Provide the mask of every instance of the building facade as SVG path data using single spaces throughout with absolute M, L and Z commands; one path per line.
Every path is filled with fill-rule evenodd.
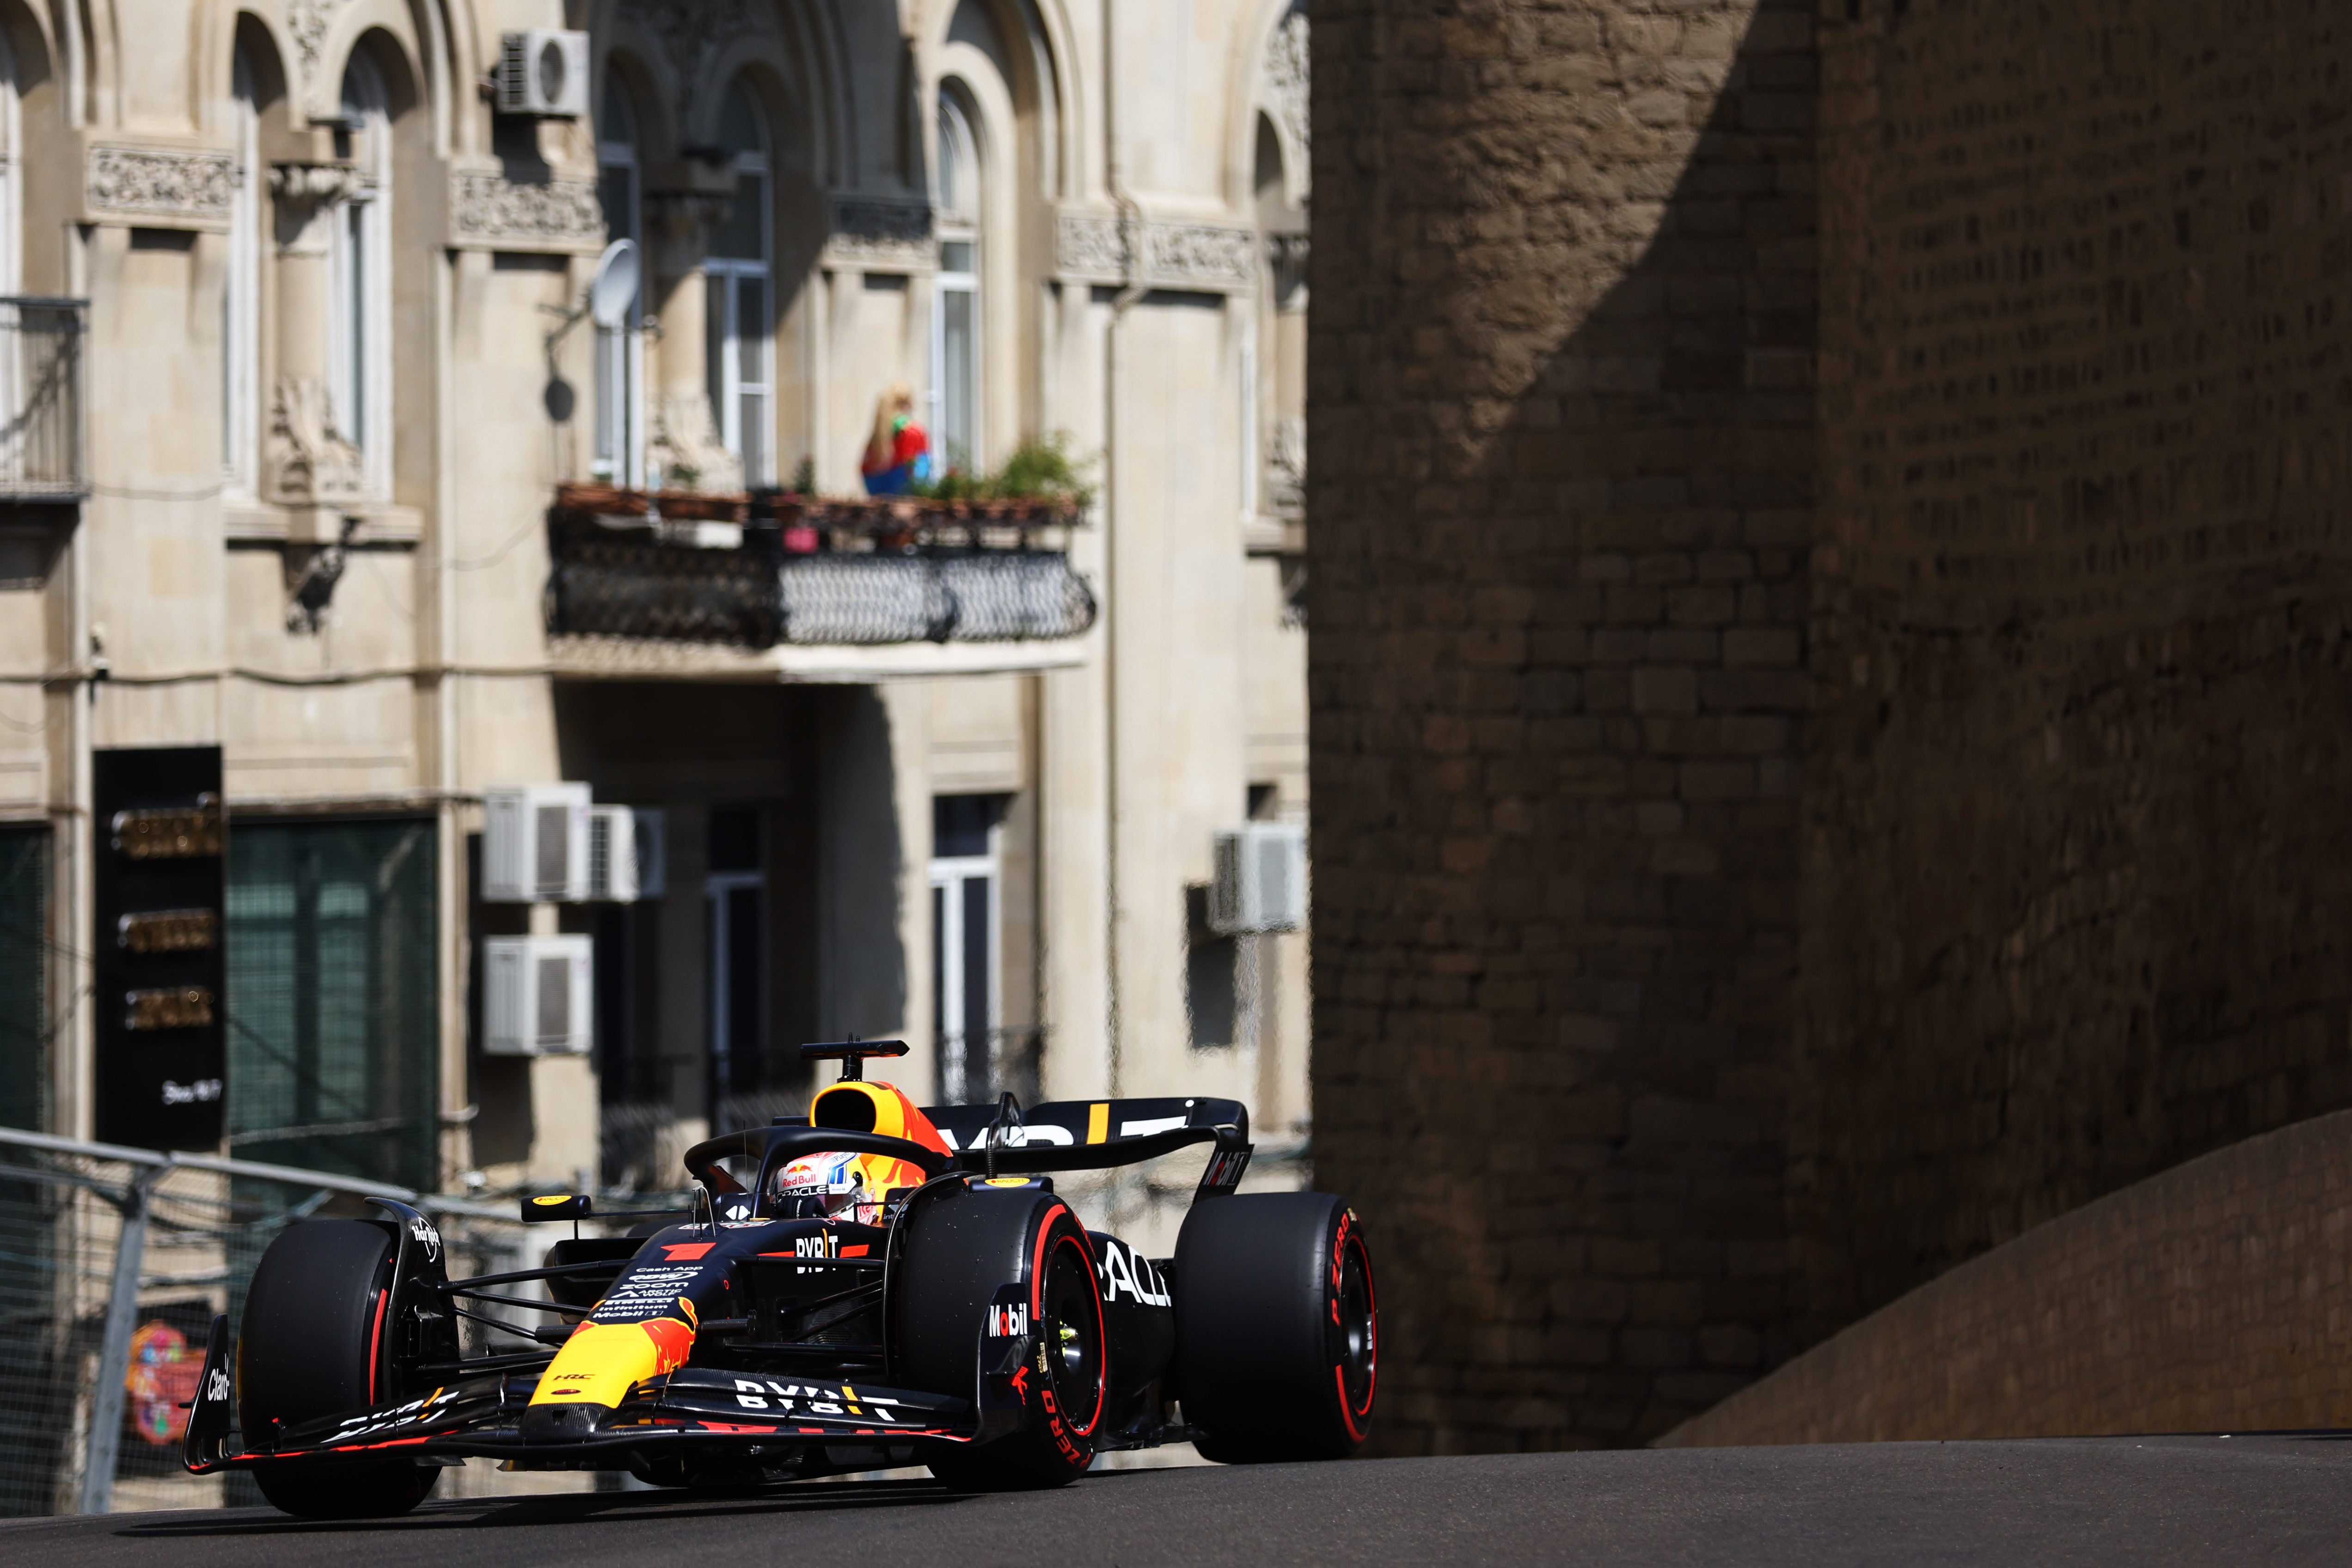
M 1300 584 L 1307 121 L 1304 20 L 1283 0 L 1144 7 L 1041 0 L 256 0 L 0 9 L 0 272 L 16 384 L 0 537 L 0 769 L 12 924 L 46 960 L 15 966 L 8 1120 L 87 1135 L 107 1065 L 94 1043 L 92 883 L 113 829 L 91 819 L 92 760 L 122 747 L 218 746 L 226 805 L 226 1140 L 246 1157 L 348 1163 L 411 1182 L 672 1184 L 675 1151 L 713 1127 L 784 1110 L 808 1081 L 796 1044 L 854 1034 L 910 1041 L 898 1078 L 919 1095 L 1219 1093 L 1249 1100 L 1274 1142 L 1305 1124 L 1305 932 L 1233 932 L 1204 917 L 1217 833 L 1254 820 L 1302 823 L 1307 811 Z M 485 794 L 579 782 L 660 838 L 659 879 L 635 902 L 486 900 Z M 1092 491 L 1082 508 L 856 504 L 878 401 L 898 383 L 947 467 L 978 476 L 1056 438 Z M 576 1055 L 486 1051 L 484 942 L 567 933 L 590 939 L 593 1046 Z

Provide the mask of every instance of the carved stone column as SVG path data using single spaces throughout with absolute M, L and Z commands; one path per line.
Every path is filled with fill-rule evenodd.
M 733 174 L 698 158 L 659 172 L 668 177 L 647 193 L 645 203 L 652 303 L 660 331 L 653 353 L 648 460 L 667 487 L 719 492 L 740 490 L 744 479 L 740 458 L 724 447 L 709 402 L 706 275 L 703 268 L 709 228 L 726 216 L 731 198 Z
M 331 395 L 331 236 L 341 205 L 358 193 L 362 183 L 358 170 L 340 165 L 285 163 L 271 168 L 268 184 L 275 199 L 276 276 L 278 305 L 277 363 L 265 447 L 265 492 L 270 499 L 294 505 L 360 499 L 365 479 L 362 455 L 340 427 Z

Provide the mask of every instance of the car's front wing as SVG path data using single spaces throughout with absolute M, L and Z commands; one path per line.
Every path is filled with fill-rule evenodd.
M 216 1320 L 186 1431 L 184 1463 L 194 1473 L 379 1456 L 426 1459 L 499 1458 L 530 1468 L 624 1468 L 632 1450 L 649 1458 L 682 1444 L 704 1450 L 730 1450 L 748 1458 L 814 1445 L 963 1445 L 996 1436 L 1021 1423 L 1017 1392 L 1003 1401 L 989 1396 L 996 1378 L 983 1379 L 984 1411 L 970 1401 L 849 1382 L 686 1366 L 638 1384 L 603 1426 L 557 1440 L 524 1434 L 518 1424 L 538 1384 L 536 1373 L 488 1374 L 457 1382 L 398 1405 L 302 1424 L 274 1434 L 247 1432 L 242 1448 L 232 1447 L 233 1394 L 226 1365 L 226 1322 Z

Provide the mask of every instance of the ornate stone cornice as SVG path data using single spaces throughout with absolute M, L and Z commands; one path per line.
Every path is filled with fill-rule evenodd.
M 233 156 L 221 153 L 95 144 L 87 151 L 84 187 L 86 208 L 94 221 L 136 222 L 142 226 L 215 228 L 227 226 L 241 174 Z
M 1055 271 L 1076 279 L 1109 283 L 1124 281 L 1127 250 L 1118 217 L 1105 215 L 1065 212 L 1056 216 Z
M 1260 241 L 1255 227 L 1213 223 L 1147 219 L 1127 227 L 1113 215 L 1063 212 L 1056 220 L 1056 272 L 1074 280 L 1111 283 L 1129 280 L 1131 235 L 1139 279 L 1146 287 L 1228 292 L 1248 289 L 1256 284 Z
M 824 264 L 876 271 L 928 271 L 937 268 L 937 247 L 932 209 L 924 202 L 855 197 L 835 197 L 832 204 L 831 230 L 824 252 Z
M 593 255 L 605 244 L 606 231 L 596 184 L 592 180 L 558 177 L 541 182 L 513 182 L 496 173 L 456 170 L 449 178 L 449 243 L 466 248 Z
M 1144 229 L 1144 269 L 1147 281 L 1157 287 L 1237 289 L 1254 287 L 1257 275 L 1258 239 L 1255 228 L 1201 223 L 1151 222 Z

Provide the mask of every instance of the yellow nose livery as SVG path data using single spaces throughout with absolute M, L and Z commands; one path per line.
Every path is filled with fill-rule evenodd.
M 530 1405 L 593 1405 L 617 1408 L 631 1388 L 644 1379 L 670 1372 L 685 1362 L 694 1343 L 695 1331 L 691 1323 L 666 1316 L 634 1323 L 583 1323 L 566 1340 L 533 1394 Z

